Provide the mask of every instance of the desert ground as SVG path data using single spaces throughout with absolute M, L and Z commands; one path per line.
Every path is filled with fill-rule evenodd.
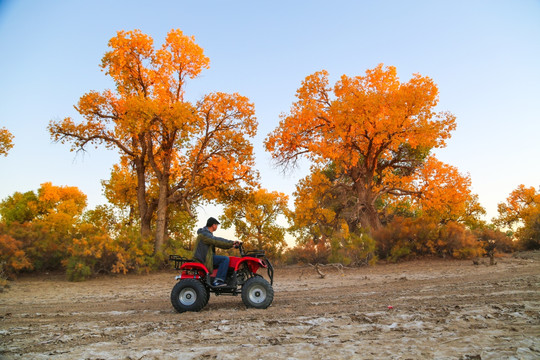
M 175 270 L 147 275 L 105 276 L 78 283 L 69 282 L 60 274 L 21 276 L 0 294 L 0 359 L 319 359 L 540 359 L 540 252 L 526 252 L 498 258 L 496 266 L 474 265 L 471 260 L 422 260 L 350 269 L 323 268 L 324 279 L 311 267 L 284 267 L 276 270 L 274 285 L 275 295 L 273 304 L 267 310 L 245 309 L 240 296 L 212 296 L 207 306 L 198 313 L 176 313 L 170 303 L 170 292 L 175 282 Z

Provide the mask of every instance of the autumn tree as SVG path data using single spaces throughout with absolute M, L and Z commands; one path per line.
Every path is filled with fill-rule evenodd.
M 0 215 L 4 223 L 8 225 L 12 223 L 25 223 L 33 220 L 38 214 L 38 208 L 37 204 L 38 200 L 37 194 L 33 191 L 29 191 L 24 193 L 16 192 L 13 195 L 9 196 L 0 203 Z
M 14 278 L 16 273 L 25 269 L 32 269 L 32 265 L 23 249 L 23 245 L 21 241 L 14 239 L 11 235 L 2 234 L 2 224 L 0 224 L 0 288 L 4 285 L 2 282 L 2 277 L 4 276 L 8 278 Z
M 296 236 L 298 244 L 307 244 L 313 241 L 316 246 L 319 242 L 329 241 L 333 234 L 347 224 L 348 209 L 356 202 L 345 200 L 350 195 L 344 191 L 345 187 L 338 187 L 335 168 L 331 165 L 326 168 L 318 171 L 314 171 L 299 182 L 294 193 L 294 211 L 289 214 L 289 221 L 292 225 L 290 229 Z
M 300 181 L 295 192 L 295 210 L 289 214 L 289 220 L 292 224 L 290 231 L 296 235 L 298 247 L 305 247 L 307 252 L 323 248 L 323 243 L 329 248 L 328 261 L 346 264 L 364 265 L 370 263 L 374 258 L 375 243 L 373 239 L 358 223 L 354 218 L 355 201 L 345 186 L 346 176 L 336 177 L 336 169 L 332 164 L 321 171 L 316 171 Z
M 285 194 L 277 192 L 270 192 L 265 189 L 255 189 L 252 191 L 240 191 L 236 193 L 233 200 L 228 203 L 221 218 L 223 227 L 227 228 L 234 226 L 236 236 L 249 247 L 257 249 L 262 249 L 266 251 L 268 255 L 274 257 L 281 254 L 286 245 L 285 240 L 285 228 L 276 223 L 277 217 L 288 214 L 287 202 L 288 198 Z
M 117 208 L 101 205 L 92 210 L 84 211 L 86 204 L 86 196 L 75 187 L 53 185 L 45 182 L 37 191 L 17 192 L 0 202 L 0 263 L 4 263 L 4 270 L 10 277 L 21 271 L 65 270 L 69 280 L 78 281 L 98 273 L 108 273 L 147 272 L 160 265 L 153 256 L 154 245 L 150 238 L 144 239 L 137 235 L 138 230 L 134 225 L 126 223 Z M 167 243 L 167 250 L 172 250 L 176 253 L 183 253 L 172 244 Z M 181 226 L 177 225 L 172 229 L 177 232 Z M 190 221 L 180 221 L 189 225 Z
M 5 128 L 0 128 L 0 155 L 6 156 L 13 146 L 13 135 Z
M 110 50 L 103 57 L 101 67 L 116 83 L 116 91 L 90 92 L 81 97 L 76 108 L 85 120 L 77 124 L 70 118 L 50 123 L 49 130 L 55 141 L 72 143 L 72 150 L 85 150 L 92 145 L 99 145 L 118 150 L 121 156 L 121 162 L 113 171 L 107 190 L 110 198 L 115 197 L 126 205 L 136 199 L 136 207 L 142 238 L 149 237 L 155 223 L 155 252 L 160 253 L 167 235 L 170 205 L 175 203 L 193 216 L 193 207 L 200 201 L 226 198 L 229 192 L 245 183 L 254 183 L 257 177 L 253 170 L 253 148 L 248 138 L 255 135 L 257 126 L 253 106 L 246 97 L 237 94 L 211 93 L 194 103 L 184 100 L 186 82 L 197 77 L 201 71 L 209 67 L 209 60 L 191 36 L 186 36 L 179 30 L 170 30 L 161 49 L 154 48 L 152 37 L 135 31 L 120 31 L 109 42 Z M 136 192 L 127 191 L 131 186 Z
M 62 263 L 65 268 L 68 279 L 72 281 L 79 281 L 98 273 L 126 273 L 132 271 L 140 273 L 147 272 L 156 267 L 156 263 L 153 257 L 153 242 L 148 238 L 137 236 L 137 227 L 124 223 L 114 207 L 101 205 L 94 209 L 85 212 L 73 228 L 73 234 L 67 246 L 67 254 Z
M 411 197 L 411 202 L 417 206 L 422 215 L 431 217 L 441 224 L 445 224 L 451 221 L 465 224 L 472 228 L 476 227 L 481 223 L 480 216 L 485 214 L 485 210 L 480 204 L 477 195 L 472 193 L 471 188 L 471 180 L 469 175 L 461 174 L 456 167 L 446 164 L 438 160 L 433 156 L 429 156 L 424 163 L 415 174 L 410 184 L 413 193 L 417 193 L 421 195 L 416 197 Z
M 36 193 L 32 191 L 24 193 L 17 192 L 0 202 L 0 214 L 4 223 L 5 234 L 14 239 L 20 251 L 24 251 L 24 255 L 35 269 L 39 270 L 46 269 L 60 269 L 62 260 L 67 256 L 67 249 L 76 231 L 76 226 L 86 206 L 86 195 L 77 188 L 68 186 L 56 186 L 49 183 L 43 183 Z
M 455 127 L 455 117 L 447 112 L 435 113 L 434 109 L 438 102 L 438 88 L 430 78 L 416 74 L 407 82 L 400 82 L 394 67 L 383 68 L 382 64 L 373 69 L 367 70 L 365 76 L 350 77 L 343 75 L 333 88 L 329 87 L 328 72 L 320 71 L 306 77 L 296 95 L 297 99 L 288 114 L 283 114 L 278 128 L 266 138 L 265 144 L 276 163 L 284 168 L 293 167 L 302 156 L 314 162 L 312 173 L 320 172 L 331 165 L 340 191 L 349 194 L 343 198 L 350 210 L 349 227 L 354 232 L 355 223 L 365 228 L 375 230 L 381 227 L 376 203 L 385 195 L 406 196 L 415 192 L 409 186 L 412 175 L 422 167 L 432 149 L 445 146 L 445 141 Z
M 505 202 L 498 204 L 498 211 L 499 215 L 493 222 L 500 227 L 512 229 L 522 245 L 526 249 L 536 249 L 540 248 L 540 192 L 533 187 L 526 187 L 522 184 L 510 193 Z
M 103 192 L 109 203 L 114 206 L 123 213 L 126 223 L 130 225 L 137 223 L 138 217 L 137 188 L 137 178 L 130 165 L 127 158 L 124 156 L 118 164 L 114 164 L 111 170 L 111 174 L 108 180 L 102 180 Z M 157 191 L 155 181 L 153 187 L 150 181 L 145 188 L 146 193 L 149 198 L 155 199 Z

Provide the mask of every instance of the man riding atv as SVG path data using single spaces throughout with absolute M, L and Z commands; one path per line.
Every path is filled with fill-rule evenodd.
M 226 281 L 229 264 L 229 257 L 225 256 L 215 255 L 215 247 L 226 249 L 230 249 L 232 247 L 238 247 L 240 243 L 239 241 L 233 241 L 218 237 L 213 235 L 220 223 L 215 218 L 210 217 L 207 221 L 206 226 L 197 230 L 198 235 L 194 245 L 193 259 L 194 259 L 204 264 L 211 272 L 214 267 L 214 265 L 218 267 L 218 272 L 212 286 L 217 287 L 223 287 L 227 286 Z
M 274 270 L 272 265 L 265 255 L 263 250 L 244 251 L 242 242 L 232 241 L 214 236 L 213 232 L 217 230 L 218 220 L 209 217 L 206 227 L 199 229 L 194 246 L 193 259 L 189 259 L 179 255 L 170 255 L 169 260 L 174 262 L 175 269 L 180 271 L 180 275 L 174 277 L 177 281 L 171 292 L 171 302 L 176 311 L 180 313 L 188 311 L 200 311 L 207 305 L 211 293 L 217 295 L 231 295 L 235 296 L 241 294 L 243 303 L 249 308 L 266 309 L 273 303 L 274 292 L 272 287 Z M 228 248 L 237 247 L 241 256 L 215 256 L 215 247 Z M 265 279 L 262 274 L 257 271 L 261 269 L 266 269 L 270 282 Z M 219 268 L 214 270 L 214 264 Z

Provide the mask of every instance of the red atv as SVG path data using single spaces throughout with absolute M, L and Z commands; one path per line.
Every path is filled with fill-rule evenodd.
M 217 273 L 217 269 L 210 273 L 203 263 L 177 255 L 170 255 L 169 260 L 174 261 L 175 269 L 181 271 L 180 275 L 176 276 L 176 280 L 179 280 L 173 288 L 171 294 L 171 301 L 174 308 L 181 313 L 187 311 L 199 311 L 207 305 L 211 293 L 218 295 L 236 295 L 241 294 L 242 300 L 246 306 L 261 309 L 265 309 L 272 303 L 274 295 L 273 288 L 273 268 L 264 251 L 260 250 L 245 252 L 241 243 L 239 244 L 240 257 L 230 257 L 229 267 L 226 281 L 227 286 L 217 287 L 211 286 Z M 270 283 L 256 272 L 261 268 L 266 268 Z

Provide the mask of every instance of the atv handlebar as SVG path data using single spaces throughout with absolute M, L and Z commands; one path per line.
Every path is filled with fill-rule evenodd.
M 245 256 L 245 250 L 244 252 L 243 242 L 239 241 L 236 241 L 234 245 L 234 247 L 238 249 L 240 253 L 240 254 L 242 257 Z
M 250 257 L 262 258 L 266 258 L 264 250 L 255 250 L 245 251 L 244 247 L 242 242 L 238 242 L 238 247 L 241 257 L 249 256 Z

